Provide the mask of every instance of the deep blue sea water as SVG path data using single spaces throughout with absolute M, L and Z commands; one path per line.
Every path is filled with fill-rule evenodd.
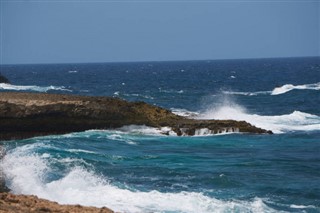
M 231 134 L 209 135 L 200 135 L 193 137 L 164 136 L 156 129 L 143 126 L 129 126 L 114 130 L 91 130 L 84 132 L 62 135 L 39 137 L 19 141 L 1 142 L 6 148 L 6 155 L 0 164 L 5 174 L 6 184 L 16 194 L 32 194 L 61 203 L 103 206 L 122 212 L 320 212 L 320 57 L 306 58 L 234 60 L 160 62 L 118 63 L 30 65 L 1 65 L 1 72 L 11 80 L 11 84 L 0 84 L 0 91 L 19 90 L 25 91 L 119 97 L 131 101 L 143 101 L 170 109 L 177 114 L 205 119 L 226 119 L 245 120 L 257 126 L 274 131 L 274 135 Z

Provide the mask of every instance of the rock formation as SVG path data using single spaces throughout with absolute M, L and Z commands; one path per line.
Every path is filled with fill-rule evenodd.
M 180 116 L 174 114 L 168 110 L 142 102 L 129 102 L 120 99 L 108 97 L 93 97 L 69 95 L 64 95 L 40 93 L 0 92 L 0 140 L 5 140 L 26 138 L 36 136 L 54 134 L 59 134 L 82 131 L 90 129 L 107 129 L 118 128 L 127 125 L 144 125 L 154 127 L 171 127 L 173 131 L 179 135 L 194 135 L 202 131 L 213 133 L 227 132 L 232 131 L 254 133 L 270 133 L 272 132 L 255 127 L 244 121 L 222 120 L 200 120 L 190 119 Z
M 0 193 L 0 213 L 36 213 L 43 212 L 66 213 L 112 213 L 113 211 L 105 207 L 101 208 L 90 207 L 86 207 L 79 205 L 59 205 L 58 203 L 49 201 L 48 200 L 40 199 L 35 196 L 20 195 L 16 195 L 9 193 Z
M 9 80 L 5 77 L 1 75 L 1 72 L 0 75 L 0 83 L 9 83 Z

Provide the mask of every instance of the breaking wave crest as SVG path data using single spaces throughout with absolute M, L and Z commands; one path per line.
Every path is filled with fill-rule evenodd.
M 217 120 L 230 119 L 240 121 L 245 121 L 251 124 L 264 129 L 271 130 L 275 133 L 283 133 L 293 131 L 311 131 L 320 130 L 320 117 L 316 115 L 311 114 L 299 111 L 295 111 L 289 114 L 279 115 L 265 115 L 251 114 L 243 107 L 237 104 L 231 102 L 227 102 L 222 105 L 215 107 L 211 107 L 207 110 L 198 116 L 199 119 L 219 119 Z
M 48 182 L 47 177 L 53 172 L 50 163 L 53 159 L 43 155 L 38 155 L 33 152 L 37 147 L 36 143 L 19 147 L 9 151 L 2 161 L 0 165 L 5 174 L 8 185 L 13 192 L 17 194 L 31 194 L 63 204 L 79 204 L 100 207 L 105 206 L 120 212 L 220 212 L 277 212 L 270 207 L 260 198 L 245 201 L 241 200 L 222 200 L 207 196 L 199 192 L 190 192 L 182 191 L 174 193 L 162 192 L 156 190 L 148 191 L 141 191 L 117 186 L 109 181 L 107 177 L 97 175 L 94 171 L 86 169 L 81 166 L 74 166 L 64 173 L 58 179 Z
M 199 113 L 197 112 L 190 111 L 185 109 L 177 108 L 172 108 L 169 110 L 173 111 L 171 112 L 177 115 L 185 117 L 189 117 L 191 118 L 199 115 Z
M 65 88 L 66 87 L 60 86 L 45 86 L 27 85 L 15 85 L 4 83 L 0 83 L 0 90 L 6 90 L 23 91 L 29 91 L 46 92 L 52 90 L 56 90 L 72 92 L 73 91 Z
M 293 90 L 320 90 L 320 82 L 312 84 L 310 84 L 299 85 L 287 84 L 279 87 L 275 87 L 272 91 L 266 91 L 248 92 L 229 91 L 224 91 L 222 92 L 223 94 L 232 95 L 254 96 L 261 95 L 279 95 L 284 94 Z
M 298 90 L 320 90 L 320 82 L 312 84 L 296 85 L 297 86 L 290 84 L 286 84 L 280 87 L 278 87 L 274 88 L 272 92 L 271 91 L 271 95 L 276 95 L 283 94 L 295 89 Z

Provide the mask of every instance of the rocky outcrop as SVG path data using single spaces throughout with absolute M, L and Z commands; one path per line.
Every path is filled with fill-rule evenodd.
M 120 99 L 108 97 L 96 97 L 35 93 L 0 92 L 0 140 L 18 139 L 51 134 L 59 134 L 82 131 L 90 129 L 108 129 L 121 127 L 125 125 L 145 125 L 153 127 L 170 127 L 179 135 L 194 135 L 201 131 L 206 131 L 212 133 L 235 131 L 253 133 L 270 133 L 272 132 L 255 127 L 244 121 L 239 122 L 231 120 L 199 120 L 189 119 L 174 114 L 168 110 L 142 102 L 129 102 Z
M 9 193 L 0 193 L 0 213 L 36 213 L 43 212 L 66 213 L 113 213 L 113 211 L 105 207 L 101 208 L 90 207 L 86 207 L 79 205 L 59 205 L 58 203 L 49 201 L 48 200 L 40 199 L 35 196 L 20 195 L 16 195 Z
M 9 83 L 9 80 L 5 77 L 3 75 L 2 76 L 0 72 L 0 83 Z

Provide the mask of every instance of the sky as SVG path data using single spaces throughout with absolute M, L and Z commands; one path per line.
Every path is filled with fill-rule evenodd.
M 0 64 L 74 63 L 105 62 L 150 61 L 185 60 L 208 60 L 221 59 L 320 56 L 320 1 L 296 0 L 265 1 L 261 0 L 249 1 L 157 1 L 113 1 L 101 0 L 97 1 L 49 0 L 38 1 L 26 0 L 0 0 L 0 37 Z

